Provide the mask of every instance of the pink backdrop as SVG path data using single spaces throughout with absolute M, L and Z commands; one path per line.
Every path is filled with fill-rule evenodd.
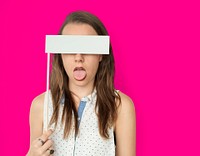
M 29 111 L 31 102 L 34 97 L 45 90 L 46 70 L 46 55 L 44 51 L 45 34 L 57 34 L 58 31 L 67 14 L 71 11 L 82 9 L 95 14 L 101 19 L 109 31 L 115 55 L 116 65 L 116 88 L 129 95 L 133 100 L 135 104 L 137 115 L 137 156 L 175 156 L 179 155 L 184 156 L 200 156 L 200 59 L 200 39 L 200 17 L 199 4 L 191 0 L 185 1 L 169 1 L 155 0 L 151 1 L 143 0 L 136 1 L 128 0 L 119 1 L 109 0 L 58 0 L 54 1 L 40 0 L 31 1 L 23 0 L 5 0 L 0 2 L 0 35 L 1 39 L 0 50 L 1 59 L 0 63 L 1 73 L 0 79 L 1 99 L 1 111 L 0 115 L 1 125 L 0 155 L 12 155 L 23 156 L 27 152 L 29 145 Z

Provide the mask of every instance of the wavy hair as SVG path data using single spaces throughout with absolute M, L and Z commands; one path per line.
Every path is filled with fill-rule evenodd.
M 108 129 L 113 126 L 117 118 L 117 110 L 118 106 L 115 101 L 118 100 L 120 105 L 121 101 L 119 94 L 115 92 L 114 83 L 114 74 L 115 70 L 113 52 L 111 44 L 110 43 L 109 55 L 103 55 L 102 60 L 99 64 L 99 66 L 95 77 L 94 86 L 97 92 L 97 99 L 95 107 L 95 110 L 98 117 L 99 133 L 104 138 L 109 138 Z M 79 133 L 78 132 L 78 122 L 77 120 L 78 114 L 75 107 L 75 103 L 68 85 L 69 79 L 64 68 L 61 56 L 61 54 L 55 54 L 53 58 L 52 66 L 52 70 L 50 80 L 50 85 L 52 97 L 53 105 L 53 113 L 52 117 L 50 121 L 50 125 L 54 123 L 56 127 L 57 125 L 59 116 L 60 100 L 64 95 L 65 99 L 64 106 L 61 119 L 64 126 L 64 138 L 68 138 L 67 137 L 72 129 L 72 124 L 74 121 L 75 129 L 75 134 Z M 62 35 L 63 28 L 70 23 L 78 23 L 87 24 L 93 27 L 93 28 L 97 33 L 99 35 L 108 35 L 108 33 L 102 22 L 95 16 L 87 12 L 83 11 L 76 11 L 69 14 L 60 29 L 59 34 Z

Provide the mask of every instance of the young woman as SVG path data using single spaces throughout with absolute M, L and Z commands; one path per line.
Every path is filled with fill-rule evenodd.
M 30 156 L 44 156 L 52 154 L 58 156 L 136 156 L 136 139 L 135 110 L 131 99 L 120 91 L 115 90 L 114 85 L 114 59 L 111 44 L 109 54 L 110 55 L 88 54 L 54 54 L 50 85 L 50 91 L 37 96 L 32 103 L 30 113 L 30 148 L 27 155 Z M 70 13 L 60 30 L 59 34 L 64 35 L 108 35 L 108 34 L 104 26 L 97 17 L 87 12 L 80 11 Z M 48 132 L 43 130 L 45 126 L 49 128 Z

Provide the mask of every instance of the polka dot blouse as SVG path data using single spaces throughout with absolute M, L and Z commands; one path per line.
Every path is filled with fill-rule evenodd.
M 114 139 L 113 128 L 109 129 L 109 134 L 110 138 L 109 139 L 105 139 L 100 136 L 98 126 L 98 120 L 97 116 L 95 112 L 96 94 L 96 90 L 94 90 L 94 92 L 90 95 L 81 99 L 81 102 L 78 109 L 79 121 L 79 132 L 77 136 L 75 138 L 75 132 L 73 129 L 65 140 L 63 137 L 64 128 L 61 124 L 61 122 L 59 122 L 57 127 L 51 136 L 52 141 L 53 139 L 54 145 L 54 156 L 115 156 L 115 146 Z M 44 122 L 43 124 L 44 130 L 47 129 L 47 126 L 51 118 L 53 111 L 53 107 L 52 103 L 51 92 L 49 91 L 50 92 L 46 92 L 45 96 L 44 105 L 44 115 L 43 113 Z M 59 114 L 59 121 L 61 121 L 62 111 L 64 103 L 62 99 L 61 103 L 60 107 L 61 107 Z M 52 125 L 51 128 L 54 129 L 54 125 Z M 74 128 L 74 125 L 71 126 Z

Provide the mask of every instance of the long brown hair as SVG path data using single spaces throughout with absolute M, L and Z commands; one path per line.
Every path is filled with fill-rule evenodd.
M 95 107 L 95 110 L 98 117 L 99 132 L 101 136 L 105 138 L 109 138 L 108 129 L 113 126 L 117 118 L 117 111 L 118 105 L 117 107 L 116 100 L 118 100 L 121 104 L 121 100 L 119 94 L 115 92 L 114 83 L 114 70 L 115 72 L 113 52 L 111 44 L 110 43 L 109 55 L 103 55 L 102 60 L 99 65 L 95 78 L 94 86 L 95 86 L 97 93 L 97 99 Z M 68 136 L 72 128 L 72 123 L 75 122 L 75 134 L 79 133 L 78 132 L 78 123 L 77 119 L 78 115 L 75 107 L 75 103 L 71 93 L 68 85 L 69 79 L 65 71 L 62 60 L 61 54 L 55 54 L 53 60 L 52 65 L 52 69 L 50 81 L 50 86 L 52 95 L 53 107 L 54 111 L 50 123 L 51 124 L 55 123 L 57 127 L 58 119 L 59 115 L 60 101 L 64 94 L 65 99 L 63 111 L 62 116 L 62 123 L 64 126 L 64 139 Z M 95 16 L 87 12 L 83 11 L 77 11 L 69 14 L 63 24 L 59 32 L 60 35 L 62 35 L 63 28 L 69 23 L 80 23 L 87 24 L 93 27 L 95 31 L 96 31 L 98 35 L 109 35 L 106 29 L 100 20 Z

